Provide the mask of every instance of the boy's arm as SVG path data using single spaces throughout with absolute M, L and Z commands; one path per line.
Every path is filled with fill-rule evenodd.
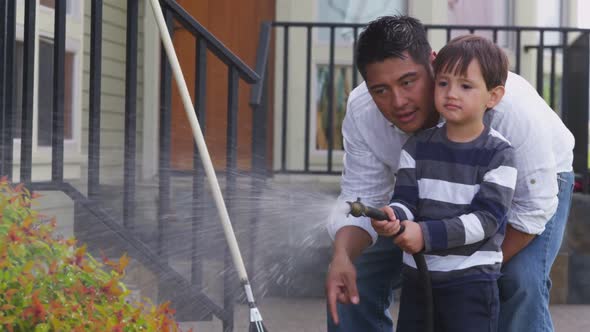
M 416 174 L 415 147 L 415 140 L 412 136 L 404 146 L 401 152 L 399 165 L 397 173 L 395 186 L 393 195 L 389 205 L 393 210 L 397 219 L 401 221 L 406 220 L 414 220 L 415 218 L 419 195 Z
M 420 223 L 424 239 L 425 252 L 440 250 L 477 243 L 495 234 L 500 227 L 505 227 L 507 215 L 514 192 L 516 181 L 517 171 L 513 164 L 514 152 L 512 147 L 508 146 L 500 150 L 497 150 L 492 159 L 476 194 L 471 203 L 471 212 L 460 216 L 443 220 L 433 220 Z

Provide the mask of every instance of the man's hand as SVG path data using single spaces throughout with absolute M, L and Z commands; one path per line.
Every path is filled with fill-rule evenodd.
M 424 240 L 422 231 L 420 226 L 416 222 L 405 220 L 400 223 L 405 226 L 405 231 L 399 235 L 394 238 L 394 243 L 406 252 L 410 254 L 414 254 L 419 252 L 423 250 L 424 246 Z
M 347 254 L 334 254 L 329 267 L 326 282 L 326 294 L 328 302 L 329 311 L 335 324 L 339 324 L 336 302 L 337 301 L 344 304 L 359 304 L 359 296 L 356 284 L 356 270 Z
M 392 208 L 388 206 L 383 206 L 380 210 L 386 213 L 389 220 L 381 220 L 371 219 L 372 226 L 375 230 L 380 236 L 389 237 L 396 235 L 400 230 L 400 222 L 397 218 Z
M 535 235 L 524 233 L 517 230 L 508 224 L 506 228 L 505 238 L 502 244 L 503 258 L 503 263 L 506 263 L 528 245 L 535 237 Z

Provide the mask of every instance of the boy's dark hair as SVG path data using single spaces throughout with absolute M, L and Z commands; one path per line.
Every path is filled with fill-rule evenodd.
M 437 75 L 442 72 L 452 72 L 456 75 L 465 75 L 468 67 L 473 59 L 478 60 L 487 89 L 490 90 L 496 87 L 505 85 L 508 72 L 508 60 L 506 55 L 501 48 L 488 39 L 474 35 L 464 35 L 453 39 L 439 51 L 433 63 L 434 74 Z
M 356 49 L 356 60 L 357 68 L 363 77 L 366 78 L 366 66 L 373 63 L 381 62 L 389 58 L 407 58 L 402 52 L 407 51 L 411 58 L 417 63 L 424 65 L 430 73 L 430 60 L 431 48 L 428 42 L 426 32 L 421 22 L 414 18 L 403 15 L 397 15 L 395 16 L 384 16 L 370 22 L 359 36 Z

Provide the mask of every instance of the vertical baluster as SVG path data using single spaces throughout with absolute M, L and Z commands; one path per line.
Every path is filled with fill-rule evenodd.
M 331 25 L 330 30 L 330 37 L 329 60 L 329 77 L 327 87 L 328 91 L 327 120 L 327 128 L 326 133 L 328 142 L 327 153 L 327 172 L 331 174 L 332 168 L 332 158 L 334 142 L 333 141 L 333 129 L 334 107 L 334 86 L 335 66 L 334 62 L 335 54 L 335 27 Z
M 288 97 L 289 68 L 289 30 L 288 26 L 284 26 L 284 41 L 283 48 L 284 52 L 283 59 L 283 72 L 282 111 L 282 122 L 281 157 L 281 171 L 286 171 L 287 137 Z
M 352 88 L 356 87 L 358 83 L 358 75 L 356 67 L 357 65 L 356 50 L 358 39 L 358 27 L 355 26 L 353 29 L 353 58 L 352 69 L 353 73 L 352 78 Z
M 3 163 L 3 171 L 1 174 L 7 176 L 9 180 L 12 179 L 13 167 L 13 130 L 12 125 L 15 106 L 14 94 L 15 90 L 15 69 L 15 51 L 16 45 L 15 41 L 16 29 L 16 1 L 7 1 L 6 16 L 6 36 L 5 42 L 6 50 L 4 62 L 6 66 L 4 72 L 5 87 L 4 106 L 4 124 L 2 127 L 3 145 L 2 161 Z
M 90 51 L 90 67 L 89 90 L 89 135 L 88 158 L 88 195 L 90 199 L 97 199 L 99 194 L 100 176 L 100 139 L 101 117 L 101 81 L 102 69 L 101 65 L 102 51 L 102 12 L 103 0 L 95 0 L 91 2 L 91 28 Z
M 196 144 L 195 143 L 193 158 L 193 188 L 192 231 L 192 247 L 191 270 L 191 283 L 200 288 L 202 276 L 202 262 L 198 254 L 202 237 L 200 236 L 199 231 L 201 225 L 200 218 L 204 216 L 200 207 L 204 206 L 205 195 L 204 184 L 204 173 Z M 206 90 L 207 68 L 207 41 L 203 38 L 199 38 L 196 44 L 196 58 L 195 107 L 203 136 L 207 130 L 205 124 L 206 120 Z
M 53 93 L 52 116 L 52 133 L 51 137 L 52 145 L 52 181 L 57 182 L 63 181 L 64 153 L 64 102 L 65 90 L 64 86 L 65 76 L 65 40 L 66 34 L 65 30 L 66 26 L 66 0 L 56 0 L 54 11 L 54 34 L 53 57 Z
M 555 74 L 556 60 L 555 58 L 556 54 L 556 50 L 555 46 L 550 48 L 551 52 L 551 62 L 550 83 L 550 104 L 551 108 L 555 110 Z
M 132 230 L 135 226 L 135 208 L 136 204 L 135 200 L 136 186 L 135 182 L 136 172 L 136 110 L 137 88 L 137 48 L 138 26 L 138 0 L 127 0 L 127 21 L 126 44 L 126 69 L 125 92 L 125 120 L 124 187 L 123 216 L 124 226 Z
M 5 128 L 10 126 L 5 124 L 6 113 L 8 113 L 8 109 L 6 108 L 5 99 L 8 94 L 8 80 L 5 74 L 5 70 L 7 69 L 6 59 L 6 55 L 9 51 L 6 45 L 6 17 L 7 3 L 4 1 L 0 1 L 0 131 L 4 132 Z M 5 150 L 4 145 L 9 143 L 5 140 L 5 136 L 3 133 L 0 137 L 0 175 L 5 176 L 4 165 L 4 154 Z
M 233 66 L 230 66 L 228 72 L 228 102 L 227 135 L 226 158 L 226 198 L 229 202 L 228 207 L 231 213 L 234 207 L 234 201 L 233 196 L 236 190 L 237 156 L 237 136 L 238 104 L 239 100 L 238 89 L 239 78 L 237 69 Z M 233 318 L 234 306 L 234 297 L 236 286 L 232 265 L 232 261 L 230 253 L 227 249 L 224 256 L 224 307 L 228 316 Z M 233 320 L 223 323 L 223 331 L 233 330 Z
M 516 31 L 516 54 L 515 58 L 516 58 L 515 72 L 520 75 L 521 59 L 521 38 L 522 30 L 518 29 Z
M 544 30 L 540 29 L 539 44 L 537 49 L 537 53 L 536 76 L 536 82 L 537 92 L 542 96 L 544 95 L 543 91 L 544 81 L 543 69 L 544 47 Z
M 160 76 L 161 80 L 160 91 L 159 148 L 159 175 L 158 179 L 159 183 L 158 215 L 157 252 L 160 257 L 165 261 L 165 226 L 171 211 L 170 192 L 171 194 L 170 175 L 171 123 L 171 89 L 172 75 L 170 66 L 163 46 L 162 45 L 160 60 Z M 173 34 L 173 26 L 171 14 L 164 5 L 162 9 L 165 17 L 169 32 L 172 37 Z
M 308 25 L 307 30 L 307 40 L 306 63 L 306 83 L 305 106 L 305 125 L 304 148 L 304 168 L 305 172 L 309 172 L 310 136 L 310 128 L 311 106 L 311 77 L 312 35 L 312 27 Z
M 31 182 L 32 170 L 32 141 L 34 93 L 34 70 L 35 63 L 34 59 L 35 49 L 36 2 L 36 0 L 25 0 L 24 40 L 23 55 L 23 88 L 22 103 L 23 107 L 22 112 L 21 149 L 20 182 Z
M 563 107 L 564 101 L 565 92 L 569 87 L 566 86 L 568 82 L 565 78 L 566 74 L 566 64 L 568 45 L 568 34 L 567 30 L 562 32 L 561 42 L 562 48 L 561 46 L 562 52 L 562 73 L 563 73 L 562 77 L 560 90 L 561 98 L 562 102 L 560 106 L 560 114 L 562 121 L 566 124 L 568 124 L 568 111 L 566 107 Z

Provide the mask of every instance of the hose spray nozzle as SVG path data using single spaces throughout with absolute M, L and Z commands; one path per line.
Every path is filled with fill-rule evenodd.
M 390 220 L 386 213 L 376 208 L 366 205 L 362 203 L 359 196 L 356 201 L 350 202 L 352 201 L 347 201 L 350 207 L 350 211 L 346 215 L 351 215 L 355 217 L 359 217 L 364 216 L 378 220 Z
M 379 220 L 389 220 L 388 215 L 384 212 L 376 208 L 365 205 L 361 201 L 359 196 L 356 201 L 350 202 L 352 201 L 347 201 L 350 207 L 350 209 L 347 215 L 351 215 L 355 217 L 359 217 L 364 216 L 374 219 Z M 399 232 L 392 236 L 395 237 L 401 234 L 405 231 L 405 226 L 401 224 Z

